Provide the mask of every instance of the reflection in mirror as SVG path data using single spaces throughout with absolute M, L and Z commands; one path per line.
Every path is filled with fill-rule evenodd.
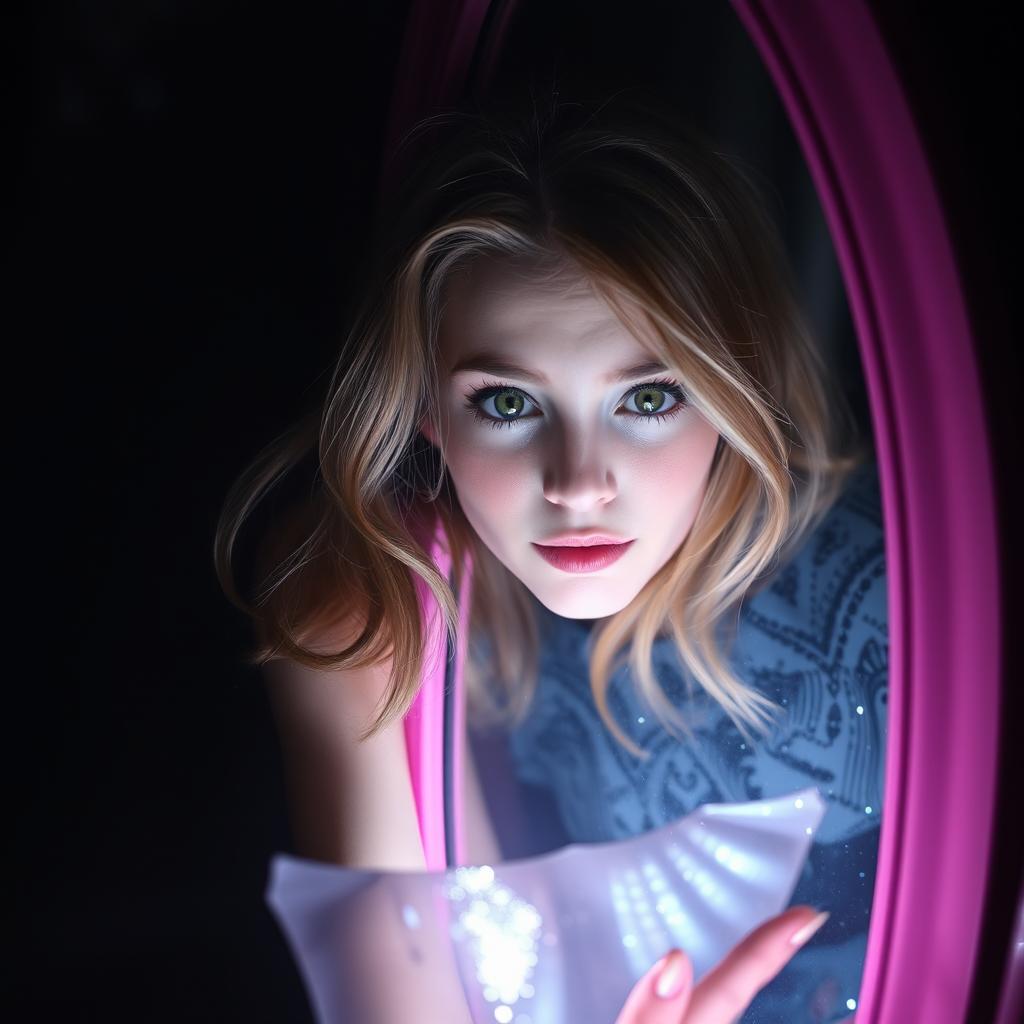
M 731 13 L 697 5 L 658 32 L 655 19 L 635 18 L 646 39 L 692 40 L 684 61 L 650 63 L 686 71 L 653 84 L 674 115 L 682 150 L 639 157 L 644 120 L 607 102 L 572 142 L 571 115 L 549 125 L 541 157 L 522 140 L 496 142 L 493 159 L 526 168 L 517 195 L 542 194 L 572 260 L 547 264 L 535 253 L 453 260 L 438 334 L 445 461 L 454 502 L 483 544 L 474 548 L 473 616 L 467 672 L 468 740 L 463 799 L 469 864 L 532 857 L 570 845 L 624 841 L 657 830 L 708 803 L 752 801 L 817 786 L 828 808 L 788 903 L 812 905 L 831 914 L 814 939 L 752 1002 L 742 1020 L 839 1021 L 855 1011 L 865 955 L 882 809 L 888 680 L 887 590 L 880 490 L 862 377 L 835 256 L 797 145 L 752 46 Z M 504 55 L 509 89 L 526 66 L 538 67 L 537 40 L 554 40 L 567 5 L 526 5 Z M 544 551 L 536 545 L 562 532 L 602 532 L 629 545 L 599 549 L 587 563 L 577 550 Z M 558 62 L 563 103 L 599 93 L 574 88 L 567 42 Z M 610 373 L 646 359 L 672 367 L 609 385 Z M 773 496 L 787 470 L 795 483 L 787 513 Z M 788 439 L 788 466 L 771 447 L 774 428 Z M 591 47 L 606 39 L 599 20 L 590 22 Z M 496 192 L 510 179 L 486 176 Z
M 291 469 L 313 463 L 316 473 L 260 549 L 254 617 L 285 757 L 296 855 L 349 868 L 422 871 L 434 857 L 421 841 L 426 789 L 418 788 L 408 713 L 427 671 L 421 600 L 428 593 L 460 630 L 455 713 L 429 723 L 447 742 L 445 776 L 462 785 L 448 812 L 448 863 L 506 870 L 567 848 L 612 843 L 619 855 L 647 841 L 637 876 L 606 887 L 607 909 L 621 914 L 621 959 L 638 978 L 637 928 L 644 930 L 649 967 L 672 947 L 690 948 L 698 982 L 706 970 L 692 920 L 669 897 L 699 895 L 701 934 L 745 935 L 787 904 L 829 913 L 812 939 L 751 989 L 742 1020 L 835 1021 L 855 1010 L 864 958 L 882 808 L 887 684 L 886 580 L 879 485 L 854 340 L 826 231 L 796 145 L 750 44 L 723 4 L 631 19 L 651 46 L 686 40 L 685 61 L 630 47 L 616 17 L 588 17 L 588 55 L 649 87 L 579 78 L 571 67 L 573 5 L 523 7 L 486 100 L 424 121 L 405 141 L 406 172 L 382 212 L 368 262 L 364 302 L 347 337 L 322 407 L 239 481 L 220 526 L 219 563 L 226 581 L 233 537 L 251 507 Z M 824 805 L 794 872 L 762 901 L 767 859 L 717 835 L 694 847 L 692 863 L 658 857 L 656 836 L 705 808 L 772 802 L 813 789 Z M 359 1019 L 389 1021 L 386 1001 L 458 996 L 458 984 L 385 957 L 375 974 L 370 953 Z M 548 885 L 530 904 L 543 920 L 562 922 L 587 873 L 561 872 L 552 857 Z M 497 1005 L 493 1019 L 545 1024 L 543 991 Z M 578 951 L 565 984 L 586 987 L 615 953 Z M 391 920 L 375 917 L 389 949 L 405 948 L 411 926 L 398 910 Z M 523 70 L 543 67 L 538 40 L 557 46 L 557 87 Z M 459 573 L 433 564 L 429 541 L 438 523 Z M 817 916 L 803 911 L 785 921 L 791 932 Z M 377 906 L 387 891 L 368 887 L 362 905 Z M 345 934 L 367 935 L 350 914 Z

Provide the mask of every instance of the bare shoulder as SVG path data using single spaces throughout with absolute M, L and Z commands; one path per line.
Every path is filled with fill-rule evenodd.
M 422 870 L 425 864 L 408 767 L 402 720 L 396 720 L 367 740 L 358 739 L 375 718 L 389 684 L 391 658 L 361 668 L 322 670 L 308 667 L 288 658 L 277 658 L 262 668 L 281 743 L 294 838 L 298 855 L 328 862 L 384 869 Z M 311 648 L 325 653 L 349 646 L 362 628 L 362 620 L 353 615 L 341 624 L 319 632 Z
M 391 671 L 391 659 L 387 658 L 375 664 L 349 669 L 316 669 L 287 657 L 276 657 L 265 664 L 262 669 L 275 710 L 289 714 L 314 712 L 325 715 L 324 727 L 335 728 L 342 722 L 350 722 L 357 734 L 369 723 L 371 714 L 386 691 Z M 358 639 L 365 622 L 365 616 L 352 612 L 339 622 L 329 625 L 319 625 L 313 634 L 303 642 L 310 650 L 318 654 L 333 654 L 346 649 Z

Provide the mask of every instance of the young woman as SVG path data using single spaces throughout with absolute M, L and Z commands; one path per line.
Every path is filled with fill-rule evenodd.
M 798 312 L 781 244 L 756 190 L 741 171 L 648 98 L 621 94 L 602 104 L 559 102 L 521 114 L 513 106 L 442 114 L 419 125 L 400 190 L 381 214 L 361 289 L 362 299 L 321 406 L 265 451 L 233 487 L 217 530 L 216 561 L 224 589 L 257 626 L 256 664 L 264 665 L 285 754 L 294 836 L 299 855 L 354 867 L 425 868 L 401 723 L 417 693 L 423 667 L 423 632 L 415 576 L 433 593 L 453 634 L 459 620 L 452 589 L 429 556 L 425 540 L 439 522 L 457 570 L 472 559 L 471 661 L 466 674 L 470 721 L 509 729 L 521 756 L 531 748 L 527 726 L 546 707 L 542 646 L 560 651 L 558 638 L 586 636 L 585 687 L 604 739 L 640 762 L 648 757 L 610 712 L 609 691 L 622 668 L 662 739 L 680 751 L 709 740 L 680 709 L 696 695 L 722 714 L 719 741 L 757 751 L 788 711 L 757 686 L 759 665 L 729 657 L 742 604 L 774 582 L 831 529 L 867 452 Z M 789 938 L 824 922 L 813 906 L 798 906 L 763 925 L 697 987 L 660 1001 L 651 975 L 639 982 L 619 1021 L 723 1021 L 735 1018 L 796 951 Z M 284 481 L 300 476 L 304 486 L 259 539 L 256 597 L 243 596 L 232 571 L 233 550 L 247 516 Z M 503 856 L 471 757 L 468 765 L 469 859 L 480 864 Z M 655 651 L 673 655 L 688 698 L 669 694 Z M 808 675 L 803 688 L 816 707 L 829 680 Z M 574 801 L 598 805 L 605 796 L 575 787 Z M 619 834 L 661 825 L 645 816 Z

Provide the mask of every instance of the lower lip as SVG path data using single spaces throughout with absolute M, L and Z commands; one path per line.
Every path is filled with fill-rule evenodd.
M 544 559 L 557 568 L 567 572 L 578 573 L 592 572 L 604 568 L 618 560 L 632 544 L 632 540 L 625 543 L 575 547 L 565 546 L 549 546 L 534 544 L 535 548 Z

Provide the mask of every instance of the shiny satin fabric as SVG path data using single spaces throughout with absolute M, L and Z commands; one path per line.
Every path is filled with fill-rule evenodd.
M 786 908 L 827 805 L 814 787 L 776 799 L 740 804 L 709 804 L 665 827 L 628 840 L 602 844 L 572 844 L 550 854 L 489 865 L 467 865 L 419 873 L 352 870 L 280 855 L 273 859 L 266 900 L 284 932 L 302 974 L 318 1021 L 388 1024 L 407 1018 L 464 1024 L 557 1024 L 580 1020 L 613 1023 L 634 983 L 674 945 L 687 950 L 697 980 L 750 930 Z

